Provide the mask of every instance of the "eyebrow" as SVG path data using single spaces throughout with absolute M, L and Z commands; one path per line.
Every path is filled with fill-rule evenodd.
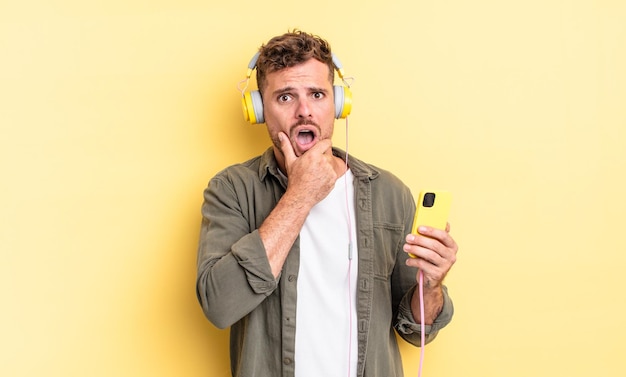
M 273 97 L 274 96 L 289 92 L 295 91 L 295 87 L 289 86 L 281 88 L 280 88 L 272 92 Z M 330 91 L 326 89 L 319 87 L 308 87 L 306 88 L 308 92 L 318 92 L 327 93 Z

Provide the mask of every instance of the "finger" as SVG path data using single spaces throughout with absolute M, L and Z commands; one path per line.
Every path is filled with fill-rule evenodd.
M 286 134 L 283 132 L 279 132 L 278 135 L 279 140 L 280 144 L 280 148 L 285 158 L 286 165 L 288 165 L 292 162 L 297 158 L 294 151 L 290 141 Z
M 325 139 L 321 140 L 313 146 L 310 150 L 311 151 L 318 151 L 322 154 L 326 154 L 330 153 L 332 156 L 332 143 L 330 139 Z
M 411 246 L 409 247 L 405 247 L 404 251 L 407 252 L 410 258 L 408 259 L 417 259 L 418 263 L 421 267 L 425 267 L 424 262 L 429 266 L 436 267 L 440 267 L 446 264 L 446 259 L 439 253 L 431 249 L 419 246 Z
M 416 256 L 412 258 L 407 258 L 405 262 L 407 266 L 417 268 L 423 271 L 426 278 L 427 277 L 431 280 L 441 282 L 456 261 L 456 257 L 454 253 L 450 254 L 446 252 L 441 253 L 425 247 L 406 244 L 403 251 Z
M 435 239 L 442 243 L 447 247 L 452 247 L 456 245 L 455 241 L 452 238 L 448 232 L 450 227 L 448 222 L 446 226 L 446 230 L 439 229 L 431 227 L 425 226 L 418 226 L 418 234 L 424 236 Z
M 445 232 L 440 230 L 440 232 L 445 235 L 445 239 L 442 241 L 433 237 L 408 234 L 406 238 L 406 243 L 404 246 L 404 250 L 410 254 L 413 254 L 420 258 L 431 261 L 433 264 L 438 265 L 442 262 L 449 261 L 453 264 L 456 259 L 456 254 L 458 250 L 458 247 L 453 239 Z
M 423 272 L 424 276 L 424 282 L 430 282 L 430 286 L 436 286 L 442 283 L 448 271 L 444 268 L 438 266 L 434 264 L 427 260 L 419 258 L 412 259 L 408 257 L 405 263 L 408 267 L 411 267 Z

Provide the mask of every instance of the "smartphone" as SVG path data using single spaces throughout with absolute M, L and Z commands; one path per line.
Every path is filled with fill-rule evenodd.
M 424 190 L 419 193 L 419 196 L 413 224 L 412 233 L 418 233 L 417 228 L 422 225 L 445 230 L 447 224 L 451 203 L 451 193 L 447 191 L 437 190 Z M 412 257 L 415 257 L 411 254 L 408 254 Z

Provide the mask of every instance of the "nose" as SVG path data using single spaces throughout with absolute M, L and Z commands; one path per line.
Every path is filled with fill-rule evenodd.
M 299 118 L 307 118 L 312 116 L 310 103 L 309 102 L 306 98 L 301 98 L 298 103 L 297 112 L 296 116 Z

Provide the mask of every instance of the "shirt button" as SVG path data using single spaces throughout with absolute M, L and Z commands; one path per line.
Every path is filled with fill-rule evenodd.
M 291 364 L 292 360 L 289 358 L 285 358 L 284 360 L 284 364 L 287 365 Z
M 291 282 L 293 282 L 296 278 L 296 276 L 294 275 L 289 275 L 288 277 L 288 281 Z
M 363 278 L 365 279 L 361 279 L 361 282 L 360 287 L 362 291 L 368 291 L 369 289 L 369 285 L 367 279 Z

